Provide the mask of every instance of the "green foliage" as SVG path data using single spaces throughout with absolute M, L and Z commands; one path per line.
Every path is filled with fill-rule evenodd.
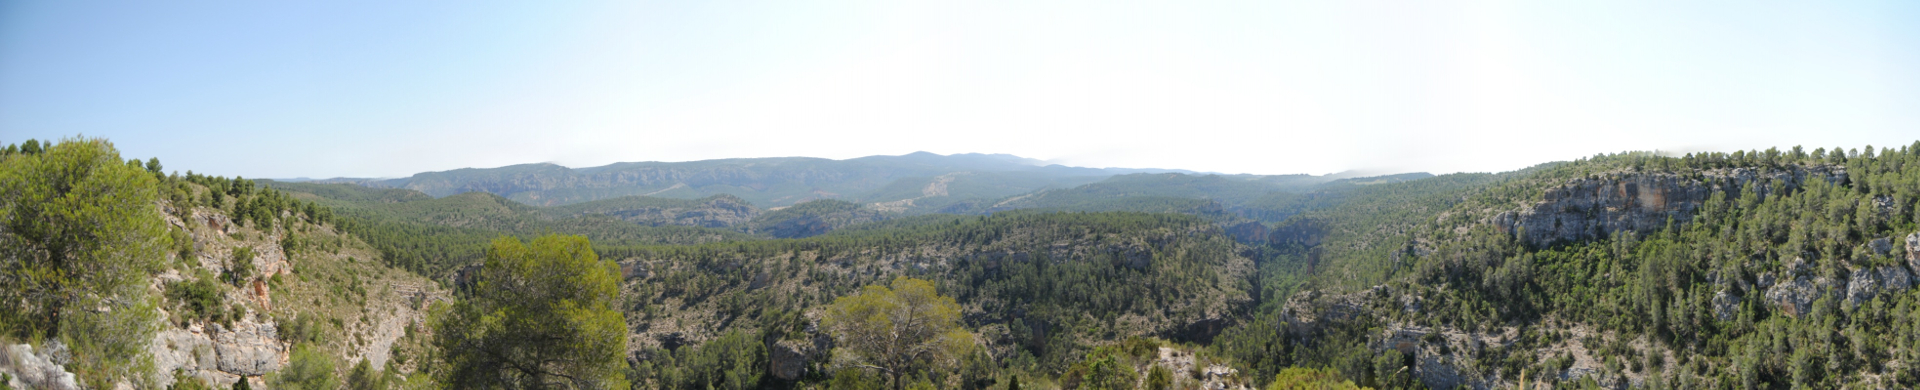
M 1145 384 L 1146 390 L 1166 390 L 1171 388 L 1173 381 L 1173 374 L 1171 370 L 1164 366 L 1160 365 L 1153 365 L 1149 370 Z
M 884 379 L 872 374 L 869 370 L 859 369 L 843 369 L 835 372 L 834 376 L 828 383 L 828 387 L 832 389 L 861 390 L 879 390 L 889 388 Z
M 581 388 L 627 388 L 625 373 L 626 324 L 623 315 L 611 307 L 618 294 L 619 268 L 613 262 L 600 260 L 585 237 L 546 235 L 527 243 L 506 236 L 494 241 L 473 288 L 466 289 L 461 300 L 434 315 L 435 343 L 441 350 L 449 367 L 441 376 L 442 382 L 457 388 L 543 388 L 553 386 Z
M 223 305 L 224 289 L 221 285 L 206 279 L 176 282 L 167 284 L 166 289 L 167 298 L 179 304 L 194 318 L 219 322 L 223 322 L 226 315 Z
M 971 335 L 959 327 L 960 308 L 952 298 L 940 295 L 930 281 L 900 277 L 887 286 L 874 285 L 865 287 L 857 294 L 836 299 L 822 314 L 821 325 L 834 335 L 838 341 L 837 348 L 848 352 L 857 359 L 856 366 L 875 370 L 889 377 L 895 388 L 902 388 L 903 379 L 915 372 L 929 368 L 939 360 L 956 358 L 973 344 Z
M 200 379 L 186 374 L 186 372 L 181 370 L 177 370 L 173 372 L 173 383 L 166 388 L 169 390 L 211 390 L 214 388 Z M 4 390 L 5 379 L 0 377 L 0 390 Z
M 302 311 L 289 320 L 281 322 L 278 334 L 281 340 L 291 344 L 310 343 L 321 343 L 323 333 L 322 324 L 316 315 L 311 312 Z
M 779 238 L 800 238 L 820 235 L 838 228 L 856 224 L 884 220 L 889 216 L 855 203 L 829 199 L 801 203 L 763 214 L 751 222 L 748 227 L 751 231 Z
M 1063 376 L 1064 387 L 1093 390 L 1120 390 L 1133 389 L 1140 377 L 1133 367 L 1132 358 L 1123 351 L 1111 348 L 1100 348 L 1089 354 L 1084 361 L 1069 368 Z
M 0 295 L 0 334 L 29 340 L 62 339 L 72 348 L 76 364 L 69 368 L 95 388 L 127 375 L 148 358 L 143 352 L 155 330 L 150 321 L 156 310 L 146 296 L 146 276 L 160 268 L 171 245 L 163 220 L 154 205 L 158 197 L 156 178 L 144 170 L 124 164 L 111 144 L 100 139 L 68 139 L 44 149 L 31 139 L 25 153 L 0 157 L 0 226 Z
M 242 286 L 253 279 L 254 275 L 254 262 L 255 254 L 251 247 L 247 246 L 241 246 L 234 249 L 231 257 L 228 262 L 227 277 L 230 282 L 237 286 Z
M 370 359 L 362 359 L 348 371 L 345 383 L 347 389 L 356 390 L 385 390 L 395 387 L 395 379 L 388 373 L 375 370 L 370 363 Z
M 290 356 L 287 365 L 279 371 L 269 374 L 266 380 L 269 388 L 280 390 L 335 390 L 340 382 L 335 375 L 336 359 L 312 344 L 297 344 Z
M 1288 333 L 1288 323 L 1282 320 L 1278 313 L 1266 312 L 1258 315 L 1251 320 L 1225 330 L 1211 344 L 1210 349 L 1215 355 L 1224 357 L 1234 362 L 1252 378 L 1265 378 L 1276 374 L 1281 370 L 1291 366 L 1292 343 L 1285 337 Z
M 760 340 L 738 329 L 730 329 L 719 337 L 695 347 L 685 347 L 673 352 L 661 352 L 664 364 L 650 367 L 642 373 L 643 377 L 630 378 L 639 383 L 651 383 L 653 388 L 670 389 L 717 389 L 740 390 L 760 387 L 768 365 L 767 348 Z M 656 371 L 651 368 L 658 368 L 665 371 Z
M 1362 389 L 1351 381 L 1341 380 L 1337 371 L 1329 369 L 1322 370 L 1309 368 L 1294 367 L 1283 370 L 1276 375 L 1274 381 L 1266 386 L 1266 390 L 1325 390 Z
M 550 233 L 583 235 L 600 247 L 674 244 L 695 244 L 720 241 L 752 239 L 750 235 L 732 230 L 678 226 L 643 226 L 621 220 L 613 216 L 585 212 L 592 208 L 537 208 L 487 193 L 471 192 L 436 199 L 416 191 L 393 189 L 376 189 L 344 184 L 274 183 L 275 188 L 292 192 L 292 196 L 328 206 L 320 209 L 323 214 L 338 212 L 339 228 L 363 240 L 380 251 L 387 264 L 431 277 L 445 278 L 460 268 L 481 261 L 490 242 L 503 235 L 525 240 Z
M 1181 332 L 1178 325 L 1203 320 L 1206 310 L 1233 310 L 1245 304 L 1250 261 L 1236 257 L 1235 244 L 1208 221 L 1190 216 L 1125 213 L 1047 213 L 1022 211 L 983 216 L 928 216 L 889 221 L 798 240 L 771 240 L 710 244 L 701 246 L 613 248 L 608 256 L 649 259 L 646 268 L 651 275 L 632 283 L 628 295 L 639 321 L 668 321 L 688 312 L 728 319 L 727 323 L 683 325 L 757 328 L 774 339 L 798 331 L 788 313 L 858 293 L 865 286 L 904 276 L 926 279 L 970 313 L 980 313 L 970 326 L 1003 328 L 1013 348 L 1011 358 L 996 350 L 993 365 L 1006 364 L 1025 372 L 1054 374 L 1095 346 L 1133 336 Z M 937 369 L 914 369 L 943 384 L 957 379 L 962 387 L 1005 374 L 1006 369 L 968 373 L 966 358 L 956 370 L 950 357 Z M 1153 318 L 1156 328 L 1129 327 L 1118 318 Z M 684 305 L 657 304 L 677 300 Z

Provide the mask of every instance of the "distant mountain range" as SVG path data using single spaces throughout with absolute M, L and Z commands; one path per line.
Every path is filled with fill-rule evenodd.
M 1120 175 L 1169 173 L 1195 177 L 1207 174 L 1187 170 L 1071 167 L 1005 154 L 939 154 L 918 152 L 899 156 L 873 156 L 841 160 L 800 157 L 725 159 L 684 162 L 627 162 L 587 168 L 570 168 L 548 163 L 525 164 L 494 168 L 472 168 L 422 173 L 395 179 L 340 178 L 309 181 L 313 183 L 351 183 L 369 187 L 412 189 L 438 198 L 466 192 L 486 192 L 534 206 L 554 206 L 631 196 L 689 199 L 725 194 L 735 196 L 760 207 L 775 208 L 821 199 L 834 199 L 872 205 L 879 210 L 898 212 L 931 211 L 966 203 L 963 209 L 978 209 L 978 203 L 1049 189 L 1063 189 L 1094 183 Z M 1354 175 L 1224 175 L 1216 177 L 1241 196 L 1255 197 L 1265 192 L 1313 185 Z

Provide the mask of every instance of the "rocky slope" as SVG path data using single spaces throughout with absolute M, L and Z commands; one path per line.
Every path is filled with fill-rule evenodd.
M 1518 209 L 1498 214 L 1492 221 L 1503 230 L 1519 234 L 1522 241 L 1534 246 L 1543 246 L 1555 243 L 1605 238 L 1616 232 L 1646 233 L 1666 226 L 1669 221 L 1684 223 L 1690 220 L 1704 203 L 1717 194 L 1737 197 L 1746 188 L 1761 196 L 1779 191 L 1790 191 L 1800 187 L 1810 180 L 1820 180 L 1835 184 L 1847 182 L 1846 168 L 1832 165 L 1796 166 L 1767 170 L 1747 168 L 1704 170 L 1696 174 L 1613 172 L 1570 180 L 1565 184 L 1548 189 L 1543 194 L 1543 199 Z
M 1859 329 L 1897 328 L 1882 322 L 1891 306 L 1909 307 L 1920 275 L 1920 232 L 1911 232 L 1911 185 L 1884 173 L 1872 178 L 1849 177 L 1859 165 L 1815 163 L 1772 163 L 1742 168 L 1640 170 L 1612 168 L 1597 173 L 1580 173 L 1587 165 L 1547 166 L 1459 195 L 1445 208 L 1415 216 L 1429 225 L 1411 230 L 1404 248 L 1379 257 L 1410 270 L 1388 284 L 1358 289 L 1307 290 L 1292 295 L 1283 311 L 1288 330 L 1302 340 L 1333 337 L 1354 329 L 1370 329 L 1362 338 L 1370 352 L 1407 355 L 1409 373 L 1430 388 L 1506 388 L 1526 380 L 1620 389 L 1645 386 L 1708 387 L 1791 380 L 1834 385 L 1853 383 L 1873 388 L 1899 388 L 1910 382 L 1912 356 L 1901 346 L 1878 351 L 1866 346 L 1910 342 L 1908 336 L 1864 333 Z M 1324 236 L 1311 221 L 1296 221 L 1269 231 L 1239 226 L 1234 233 L 1251 237 L 1265 233 L 1276 246 L 1315 248 Z M 1830 376 L 1823 381 L 1781 368 L 1794 348 L 1823 348 Z M 1790 329 L 1825 338 L 1786 340 L 1773 335 Z M 1536 177 L 1570 177 L 1548 183 Z M 1824 240 L 1817 248 L 1800 240 Z M 1512 287 L 1511 280 L 1538 286 Z
M 741 226 L 761 215 L 763 211 L 744 200 L 730 195 L 715 195 L 704 198 L 689 200 L 647 197 L 623 197 L 542 209 L 546 214 L 557 217 L 581 214 L 593 214 L 608 215 L 623 221 L 649 226 L 689 226 L 715 228 L 729 228 Z
M 284 331 L 297 318 L 309 316 L 319 329 L 314 341 L 322 343 L 348 366 L 366 358 L 374 367 L 387 368 L 397 341 L 407 334 L 404 327 L 422 324 L 427 307 L 446 296 L 433 282 L 375 263 L 378 254 L 355 239 L 326 227 L 302 223 L 297 215 L 282 215 L 294 221 L 283 226 L 262 227 L 230 219 L 220 210 L 201 207 L 186 213 L 170 213 L 168 222 L 192 239 L 194 256 L 175 269 L 154 278 L 154 289 L 164 291 L 172 284 L 233 272 L 236 251 L 245 248 L 256 254 L 250 261 L 255 278 L 223 290 L 221 305 L 236 309 L 225 322 L 192 317 L 172 302 L 165 307 L 170 318 L 149 349 L 160 373 L 179 371 L 222 388 L 246 377 L 255 381 L 284 367 L 294 342 Z M 163 383 L 173 380 L 164 375 Z
M 283 225 L 259 226 L 230 218 L 224 210 L 205 207 L 180 207 L 164 201 L 159 206 L 177 239 L 186 239 L 182 253 L 169 254 L 168 269 L 150 279 L 151 295 L 164 298 L 156 334 L 146 352 L 151 356 L 154 372 L 146 385 L 165 387 L 173 384 L 177 375 L 224 388 L 246 378 L 256 389 L 265 384 L 262 378 L 285 367 L 295 342 L 319 342 L 347 367 L 365 358 L 376 368 L 412 369 L 410 364 L 391 364 L 395 352 L 418 355 L 423 351 L 393 347 L 407 335 L 406 327 L 421 326 L 427 307 L 447 296 L 435 283 L 376 263 L 377 253 L 352 237 L 337 233 L 329 227 L 310 224 L 296 214 L 282 214 Z M 37 349 L 23 344 L 0 348 L 0 372 L 12 375 L 14 388 L 77 388 L 72 375 L 61 368 L 63 347 L 56 341 Z M 215 289 L 210 304 L 181 301 L 174 291 L 204 279 Z M 309 319 L 309 340 L 294 340 L 288 329 L 296 318 Z

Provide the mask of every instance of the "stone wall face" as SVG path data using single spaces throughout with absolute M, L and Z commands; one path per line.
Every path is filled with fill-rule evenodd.
M 1795 166 L 1766 171 L 1744 168 L 1705 171 L 1705 175 L 1694 177 L 1668 173 L 1610 173 L 1598 177 L 1574 179 L 1563 185 L 1547 189 L 1542 201 L 1497 215 L 1492 222 L 1529 245 L 1543 246 L 1561 242 L 1605 238 L 1616 232 L 1646 233 L 1665 227 L 1669 220 L 1678 223 L 1689 222 L 1715 193 L 1724 193 L 1730 199 L 1737 198 L 1751 184 L 1751 190 L 1764 196 L 1782 185 L 1788 189 L 1798 188 L 1815 179 L 1835 183 L 1846 182 L 1844 167 L 1832 166 Z

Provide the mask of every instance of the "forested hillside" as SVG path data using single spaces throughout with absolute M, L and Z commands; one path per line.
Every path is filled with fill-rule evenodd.
M 6 311 L 2 341 L 34 359 L 0 361 L 13 387 L 60 379 L 18 364 L 57 364 L 78 385 L 197 383 L 366 388 L 427 388 L 513 382 L 507 387 L 758 388 L 1440 388 L 1911 388 L 1920 381 L 1920 143 L 1901 148 L 1789 149 L 1672 155 L 1631 152 L 1540 165 L 1514 172 L 1370 177 L 1135 175 L 942 205 L 821 199 L 767 208 L 731 194 L 682 199 L 632 196 L 538 207 L 486 191 L 435 196 L 420 191 L 346 184 L 288 183 L 162 172 L 158 160 L 123 162 L 104 140 L 68 140 L 49 147 L 30 142 L 4 150 Z M 115 235 L 87 236 L 73 226 L 111 226 Z M 128 327 L 150 316 L 164 326 L 150 332 Z M 927 189 L 938 175 L 890 190 Z M 101 356 L 140 356 L 131 365 Z
M 989 350 L 1022 372 L 1045 373 L 1062 369 L 1101 342 L 1143 335 L 1204 341 L 1223 324 L 1252 305 L 1247 292 L 1253 266 L 1214 225 L 1192 217 L 1148 214 L 1010 213 L 992 216 L 937 220 L 894 228 L 840 232 L 807 239 L 680 247 L 658 247 L 603 251 L 603 256 L 646 258 L 628 284 L 635 340 L 650 356 L 663 357 L 669 348 L 717 337 L 724 331 L 745 331 L 773 342 L 792 340 L 809 344 L 807 310 L 872 284 L 903 276 L 929 279 L 960 303 L 966 326 L 975 329 Z M 807 344 L 792 353 L 824 360 L 829 356 Z
M 899 156 L 874 156 L 844 160 L 793 157 L 789 158 L 732 159 L 685 162 L 635 162 L 576 169 L 549 164 L 529 164 L 487 169 L 466 169 L 418 174 L 408 178 L 384 180 L 342 179 L 327 180 L 378 187 L 414 189 L 437 197 L 466 192 L 488 192 L 531 205 L 561 205 L 633 195 L 689 199 L 727 193 L 770 208 L 820 199 L 836 199 L 880 202 L 924 198 L 997 198 L 1049 187 L 1065 187 L 1094 181 L 1116 174 L 1140 172 L 1162 172 L 1171 170 L 1098 169 L 1067 167 L 1006 155 L 960 154 L 945 156 L 921 152 Z M 938 191 L 922 192 L 930 187 Z
M 1458 176 L 1371 188 L 1390 191 L 1350 197 L 1332 210 L 1304 215 L 1276 228 L 1275 244 L 1317 268 L 1305 285 L 1314 288 L 1267 313 L 1298 339 L 1292 364 L 1331 365 L 1361 383 L 1393 383 L 1400 366 L 1430 386 L 1490 386 L 1518 381 L 1523 371 L 1533 383 L 1604 386 L 1766 388 L 1913 387 L 1920 318 L 1911 276 L 1920 269 L 1915 203 L 1920 197 L 1920 145 L 1894 149 L 1747 151 L 1666 157 L 1644 152 L 1608 155 L 1492 176 Z M 1250 329 L 1228 332 L 1254 340 L 1265 331 Z M 1352 355 L 1311 356 L 1342 347 Z M 1381 352 L 1399 357 L 1400 363 L 1378 360 Z
M 562 209 L 544 209 L 526 205 L 484 192 L 469 192 L 437 199 L 412 190 L 369 188 L 347 184 L 323 184 L 271 182 L 269 186 L 286 191 L 297 197 L 326 207 L 338 216 L 340 227 L 379 249 L 388 264 L 439 279 L 450 277 L 454 271 L 478 262 L 487 243 L 502 235 L 528 239 L 540 234 L 555 232 L 585 235 L 598 244 L 614 245 L 667 244 L 693 244 L 728 240 L 749 239 L 749 235 L 731 230 L 674 225 L 648 226 L 623 219 L 619 215 L 594 212 L 594 203 Z M 643 210 L 647 207 L 679 204 L 669 203 L 627 204 L 629 210 Z
M 8 146 L 0 156 L 0 202 L 5 211 L 0 277 L 7 298 L 0 321 L 0 388 L 191 388 L 263 386 L 271 388 L 386 387 L 407 382 L 402 377 L 418 372 L 429 352 L 414 334 L 431 303 L 448 298 L 435 282 L 379 262 L 379 253 L 354 237 L 336 230 L 331 211 L 242 179 L 163 172 L 159 159 L 121 161 L 113 145 L 98 139 L 71 139 L 43 144 L 33 141 Z

